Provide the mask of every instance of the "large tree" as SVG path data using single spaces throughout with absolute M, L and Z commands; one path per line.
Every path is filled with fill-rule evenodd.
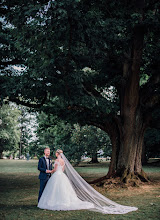
M 107 177 L 118 176 L 125 182 L 132 181 L 136 183 L 137 180 L 147 181 L 147 177 L 142 168 L 141 158 L 144 134 L 146 129 L 152 120 L 152 114 L 154 109 L 159 107 L 160 87 L 159 66 L 160 62 L 158 52 L 160 47 L 159 36 L 159 21 L 160 17 L 159 10 L 160 1 L 146 1 L 142 0 L 122 1 L 104 0 L 100 1 L 92 0 L 77 0 L 33 1 L 13 0 L 15 1 L 3 0 L 3 7 L 5 10 L 5 19 L 14 27 L 10 31 L 14 45 L 21 54 L 22 61 L 26 69 L 20 74 L 8 77 L 3 83 L 3 88 L 10 87 L 14 88 L 8 91 L 8 95 L 10 100 L 33 107 L 39 107 L 45 102 L 43 106 L 43 110 L 51 114 L 57 115 L 63 119 L 74 122 L 96 126 L 107 132 L 110 137 L 112 144 L 112 159 Z M 1 76 L 2 79 L 6 79 L 5 71 L 3 70 Z

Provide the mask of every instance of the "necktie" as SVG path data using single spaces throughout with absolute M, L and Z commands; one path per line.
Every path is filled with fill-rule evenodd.
M 46 158 L 47 168 L 49 171 L 49 158 Z

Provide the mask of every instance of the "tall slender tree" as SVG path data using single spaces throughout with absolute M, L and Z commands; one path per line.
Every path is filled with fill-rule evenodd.
M 14 107 L 13 105 L 9 104 L 3 104 L 1 108 L 0 109 L 0 159 L 4 158 L 3 157 L 3 151 L 7 151 L 9 150 L 13 152 L 15 154 L 19 147 L 20 137 L 20 130 L 18 126 L 18 118 L 20 115 L 20 114 L 19 110 Z

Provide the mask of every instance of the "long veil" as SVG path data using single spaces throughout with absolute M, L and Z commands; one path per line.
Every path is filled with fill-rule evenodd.
M 124 214 L 133 211 L 135 211 L 139 208 L 135 207 L 121 205 L 107 198 L 98 192 L 83 179 L 76 171 L 72 166 L 68 160 L 62 152 L 61 154 L 60 154 L 65 163 L 65 172 L 71 183 L 77 195 L 77 197 L 83 201 L 87 201 L 93 204 L 94 204 L 94 208 L 90 208 L 90 210 L 103 213 L 106 214 Z

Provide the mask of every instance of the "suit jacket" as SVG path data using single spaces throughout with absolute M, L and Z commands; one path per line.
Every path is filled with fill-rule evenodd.
M 40 171 L 39 178 L 40 179 L 45 179 L 48 177 L 46 176 L 51 176 L 51 174 L 46 173 L 47 167 L 47 165 L 45 157 L 43 157 L 39 159 L 38 166 L 38 170 Z M 49 159 L 49 170 L 52 170 L 52 162 L 50 158 Z

